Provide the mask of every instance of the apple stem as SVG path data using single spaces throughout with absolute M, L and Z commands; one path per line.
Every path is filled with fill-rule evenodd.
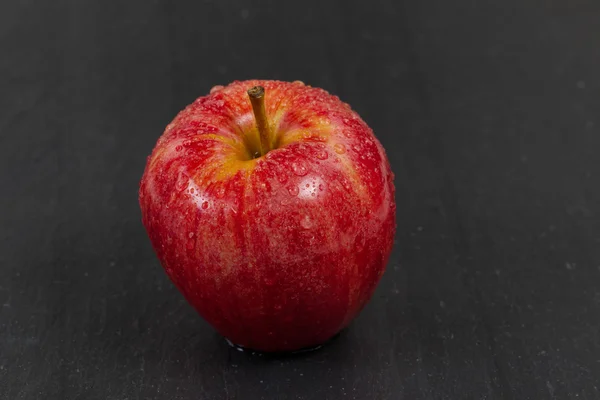
M 260 154 L 263 155 L 269 151 L 271 146 L 271 134 L 268 120 L 267 119 L 265 107 L 265 89 L 261 86 L 254 86 L 247 91 L 251 102 L 256 123 L 260 139 Z

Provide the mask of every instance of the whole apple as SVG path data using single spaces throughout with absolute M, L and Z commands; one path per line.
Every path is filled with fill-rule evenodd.
M 194 308 L 221 334 L 239 346 L 267 352 L 300 350 L 322 344 L 349 324 L 371 297 L 388 261 L 396 228 L 393 174 L 383 148 L 365 122 L 348 105 L 323 90 L 297 82 L 250 80 L 216 87 L 180 112 L 159 139 L 148 161 L 140 184 L 139 197 L 143 223 L 159 259 L 171 279 Z

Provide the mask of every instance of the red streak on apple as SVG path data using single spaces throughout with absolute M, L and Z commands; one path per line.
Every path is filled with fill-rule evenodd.
M 347 326 L 371 297 L 388 261 L 396 228 L 393 175 L 383 148 L 364 121 L 346 104 L 323 90 L 295 82 L 250 80 L 216 87 L 180 112 L 158 141 L 148 161 L 141 181 L 139 195 L 143 223 L 158 257 L 170 278 L 198 312 L 223 335 L 240 346 L 263 351 L 290 351 L 321 344 Z M 258 85 L 265 87 L 265 109 L 272 133 L 272 149 L 263 155 L 257 154 L 258 132 L 247 90 Z

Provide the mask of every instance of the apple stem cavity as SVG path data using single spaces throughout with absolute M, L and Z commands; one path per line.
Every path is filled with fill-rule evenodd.
M 251 102 L 256 123 L 259 135 L 260 156 L 264 155 L 271 150 L 271 137 L 272 139 L 271 131 L 266 114 L 265 105 L 265 89 L 261 86 L 254 86 L 247 91 L 249 97 Z

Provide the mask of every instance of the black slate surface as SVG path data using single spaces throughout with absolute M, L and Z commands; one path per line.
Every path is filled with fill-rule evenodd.
M 0 3 L 0 399 L 600 399 L 600 99 L 600 3 L 594 0 L 269 1 L 19 1 Z M 371 303 L 345 333 L 322 350 L 302 356 L 276 359 L 243 354 L 230 348 L 185 302 L 163 273 L 141 225 L 136 192 L 147 154 L 175 113 L 216 84 L 253 77 L 302 81 L 327 89 L 351 104 L 370 124 L 385 147 L 396 174 L 398 222 L 396 246 L 387 271 Z

